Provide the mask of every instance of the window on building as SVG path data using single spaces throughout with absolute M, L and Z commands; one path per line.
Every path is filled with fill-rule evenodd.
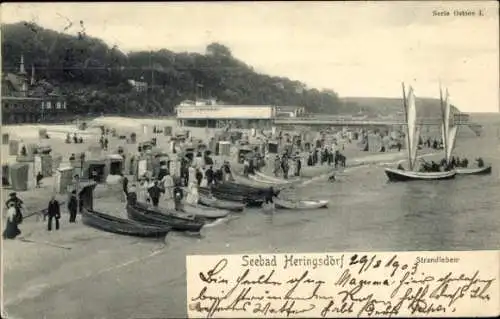
M 51 102 L 49 101 L 46 102 L 46 107 L 47 109 L 51 109 Z
M 41 109 L 43 110 L 45 105 L 44 101 L 42 101 L 41 104 Z
M 57 109 L 61 109 L 61 102 L 59 101 L 57 101 L 56 107 Z
M 66 101 L 64 101 L 63 104 L 63 109 L 66 109 L 67 108 Z

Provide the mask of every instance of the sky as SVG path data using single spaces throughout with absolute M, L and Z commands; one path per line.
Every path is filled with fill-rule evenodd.
M 122 51 L 168 49 L 174 51 L 193 51 L 203 53 L 209 43 L 218 42 L 228 46 L 235 57 L 254 67 L 256 71 L 275 76 L 285 76 L 319 89 L 333 89 L 342 97 L 354 96 L 399 97 L 401 93 L 401 82 L 412 85 L 417 97 L 439 97 L 439 83 L 450 91 L 450 102 L 465 112 L 499 112 L 499 28 L 498 5 L 497 1 L 467 1 L 419 2 L 402 1 L 398 2 L 195 2 L 159 3 L 15 3 L 1 4 L 1 23 L 32 21 L 44 27 L 62 32 L 70 19 L 75 24 L 66 33 L 77 34 L 79 21 L 83 20 L 87 34 L 102 39 L 110 45 L 117 45 Z M 455 10 L 475 12 L 476 16 L 455 16 Z M 434 11 L 449 12 L 450 16 L 435 16 Z

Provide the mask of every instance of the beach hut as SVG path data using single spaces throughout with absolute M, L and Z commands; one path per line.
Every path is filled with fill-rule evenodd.
M 9 155 L 18 155 L 20 150 L 20 145 L 19 141 L 15 140 L 10 140 L 9 143 Z
M 105 157 L 106 163 L 106 176 L 109 175 L 120 175 L 122 172 L 124 168 L 124 160 L 122 156 L 118 154 L 110 154 Z
M 277 154 L 279 151 L 278 143 L 276 142 L 268 142 L 268 152 L 272 154 Z
M 56 172 L 54 177 L 55 181 L 54 185 L 54 189 L 57 193 L 62 194 L 66 193 L 68 188 L 68 186 L 72 185 L 73 181 L 74 169 L 73 167 L 69 165 L 65 165 L 60 167 L 56 169 Z
M 38 156 L 40 156 L 41 164 L 41 172 L 44 177 L 48 177 L 53 175 L 53 163 L 52 156 L 49 154 L 42 154 Z
M 86 159 L 83 166 L 82 179 L 92 179 L 92 173 L 95 171 L 97 174 L 97 178 L 96 182 L 105 182 L 108 173 L 107 166 L 107 159 L 104 157 L 96 157 L 98 158 Z
M 230 156 L 231 152 L 231 143 L 228 141 L 219 141 L 219 154 L 216 155 L 220 155 L 225 156 Z
M 172 127 L 170 126 L 165 126 L 163 132 L 165 137 L 166 136 L 172 136 Z
M 238 163 L 243 163 L 246 157 L 247 159 L 252 153 L 253 155 L 253 151 L 251 147 L 247 146 L 243 146 L 238 149 Z
M 24 191 L 28 190 L 29 185 L 29 163 L 25 162 L 17 163 L 10 166 L 10 174 L 11 184 L 12 190 L 17 191 Z
M 38 173 L 35 169 L 35 160 L 34 156 L 19 156 L 16 158 L 16 162 L 20 163 L 24 163 L 28 165 L 28 177 L 27 181 L 28 189 L 31 189 L 35 187 L 36 183 L 36 174 Z
M 2 163 L 2 186 L 10 186 L 10 173 L 9 164 L 5 163 Z

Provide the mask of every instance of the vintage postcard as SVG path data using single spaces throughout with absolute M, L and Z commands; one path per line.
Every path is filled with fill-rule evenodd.
M 1 4 L 1 129 L 0 314 L 2 319 L 245 318 L 468 317 L 500 317 L 500 181 L 499 6 L 497 1 L 245 2 L 219 2 L 29 3 L 15 2 Z

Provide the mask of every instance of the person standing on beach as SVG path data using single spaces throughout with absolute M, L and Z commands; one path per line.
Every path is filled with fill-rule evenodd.
M 297 155 L 296 160 L 295 172 L 295 176 L 300 176 L 301 169 L 302 165 L 300 155 Z
M 173 209 L 175 208 L 173 200 L 174 200 L 174 193 L 173 195 L 174 187 L 174 181 L 171 175 L 167 172 L 167 175 L 164 177 L 163 182 L 163 187 L 165 192 L 165 196 L 164 198 L 166 203 L 167 209 Z
M 158 186 L 158 182 L 156 181 L 155 181 L 153 186 L 148 189 L 149 194 L 153 205 L 154 207 L 158 207 L 159 204 L 159 200 L 161 195 L 164 191 Z
M 123 172 L 119 175 L 121 175 L 122 181 L 122 188 L 125 200 L 125 201 L 127 200 L 128 192 L 128 185 L 129 181 L 127 177 L 125 176 Z
M 43 179 L 43 174 L 42 176 L 41 172 L 37 172 L 39 173 L 36 176 L 36 188 L 40 188 L 42 179 Z
M 279 176 L 281 165 L 281 161 L 279 155 L 277 155 L 274 162 L 274 174 L 277 178 Z
M 16 207 L 14 202 L 9 202 L 8 204 L 8 208 L 6 214 L 6 221 L 7 221 L 5 230 L 3 232 L 2 236 L 6 239 L 13 239 L 18 236 L 21 232 L 18 227 L 18 221 L 16 217 L 17 215 Z
M 23 202 L 20 198 L 17 197 L 17 193 L 13 192 L 9 194 L 9 198 L 5 203 L 6 207 L 8 208 L 11 202 L 12 203 L 13 203 L 16 210 L 19 211 L 21 210 L 24 203 Z
M 47 213 L 48 217 L 48 231 L 52 231 L 52 220 L 55 219 L 55 226 L 56 230 L 59 230 L 60 224 L 59 225 L 60 213 L 60 205 L 58 201 L 56 200 L 54 194 L 48 204 L 48 209 Z
M 196 167 L 196 172 L 195 174 L 198 187 L 200 186 L 203 179 L 203 174 L 200 169 L 199 166 L 197 169 Z
M 67 207 L 70 214 L 69 222 L 72 223 L 76 223 L 76 219 L 78 207 L 78 203 L 76 191 L 74 189 L 71 193 L 71 196 Z M 82 205 L 82 204 L 81 200 L 80 203 L 80 209 Z
M 214 172 L 212 166 L 208 166 L 210 167 L 205 171 L 205 175 L 207 180 L 207 186 L 209 186 L 213 184 L 214 178 Z

